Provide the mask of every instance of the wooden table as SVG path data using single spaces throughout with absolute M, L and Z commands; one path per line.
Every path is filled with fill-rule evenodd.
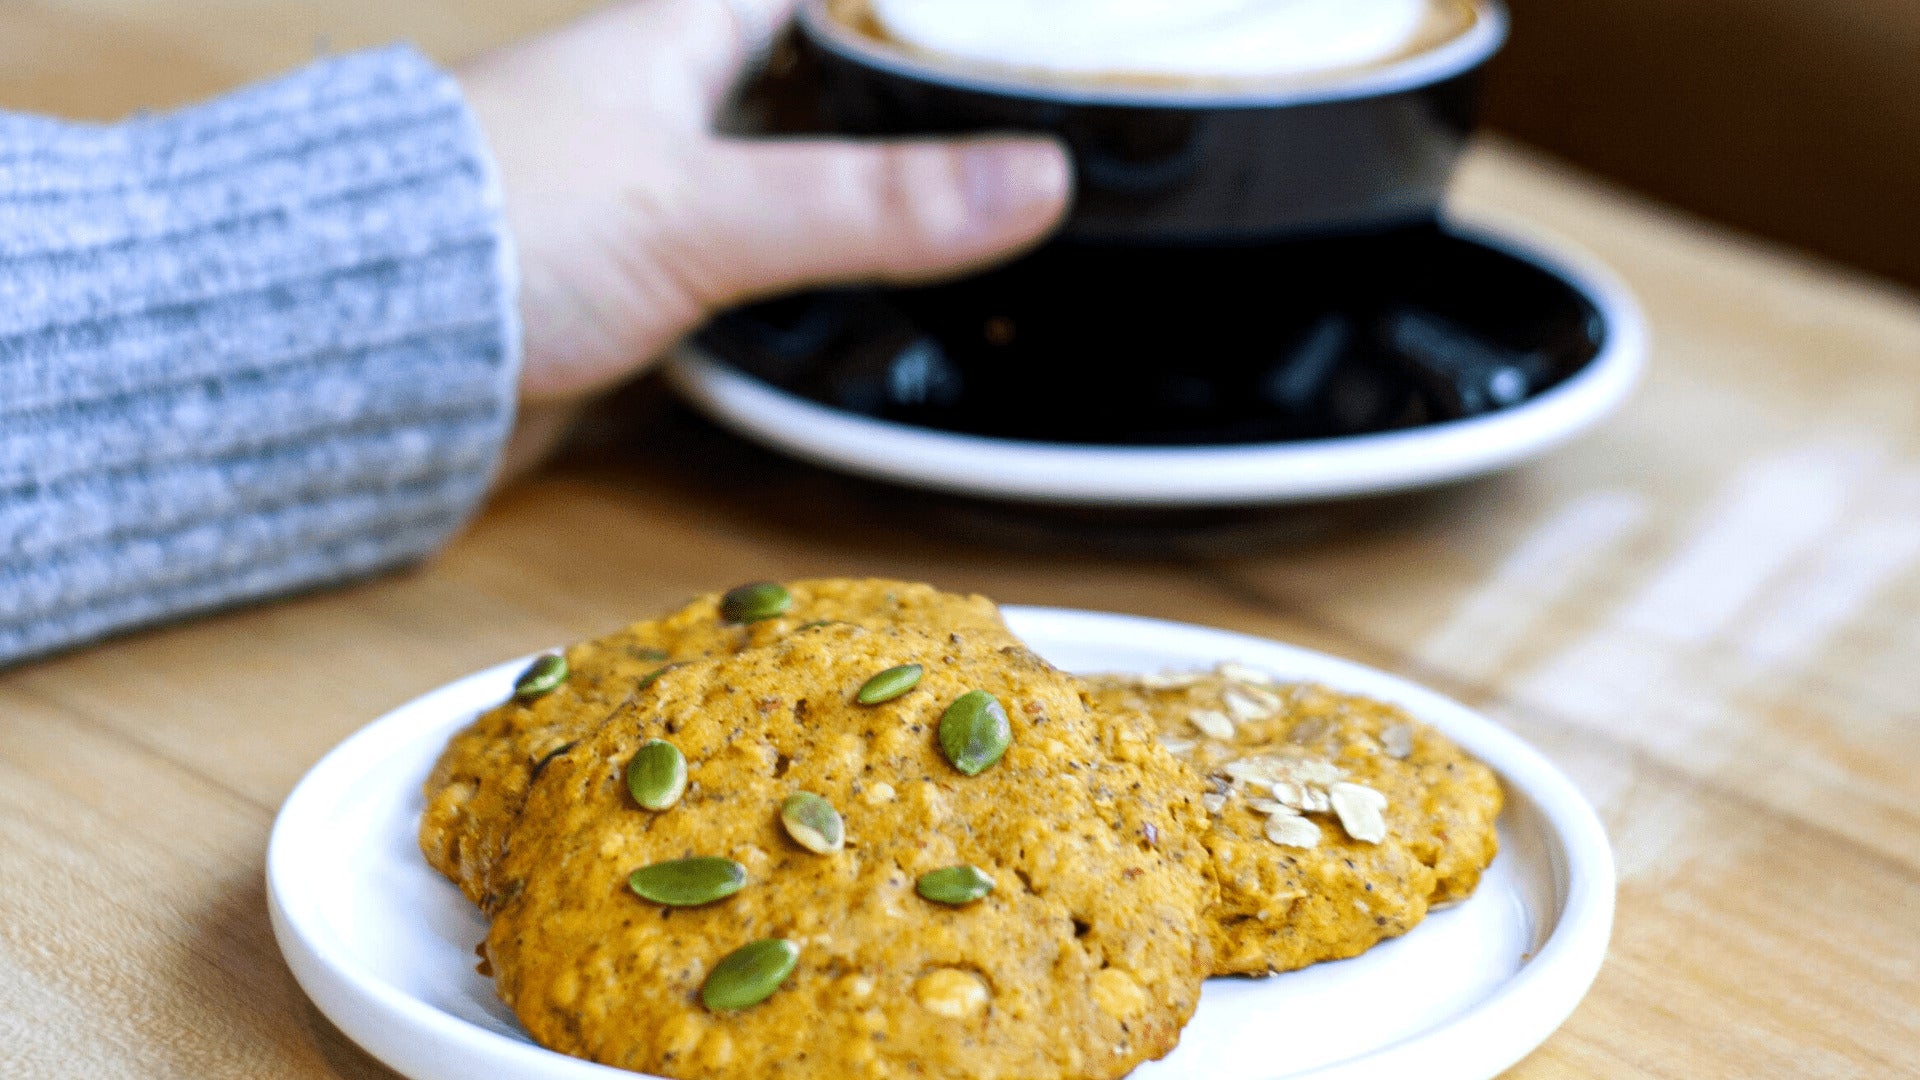
M 1611 261 L 1647 302 L 1656 339 L 1654 368 L 1638 399 L 1598 434 L 1513 474 L 1432 494 L 1272 513 L 1132 521 L 1009 513 L 847 482 L 745 448 L 642 392 L 615 437 L 503 495 L 439 561 L 407 575 L 139 635 L 0 675 L 0 1075 L 11 1077 L 390 1077 L 311 1010 L 279 959 L 264 913 L 261 857 L 275 808 L 304 770 L 338 740 L 396 703 L 497 659 L 603 630 L 705 590 L 753 578 L 845 573 L 907 576 L 1020 602 L 1117 610 L 1217 624 L 1333 651 L 1419 678 L 1495 715 L 1561 763 L 1602 811 L 1621 863 L 1620 907 L 1612 951 L 1592 994 L 1561 1032 L 1513 1072 L 1517 1077 L 1871 1077 L 1920 1074 L 1920 392 L 1920 302 L 1669 213 L 1506 145 L 1488 144 L 1467 167 L 1458 208 L 1569 237 Z M 580 0 L 529 10 L 507 3 L 256 3 L 249 0 L 17 0 L 0 13 L 0 105 L 99 116 L 179 100 L 298 61 L 324 33 L 338 47 L 410 33 L 450 58 L 562 16 Z

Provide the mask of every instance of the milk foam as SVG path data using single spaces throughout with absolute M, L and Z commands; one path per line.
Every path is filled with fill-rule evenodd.
M 1433 0 L 869 0 L 872 15 L 888 36 L 899 43 L 956 59 L 994 66 L 1065 75 L 1133 75 L 1182 78 L 1285 79 L 1386 61 L 1416 50 L 1432 30 L 1436 6 Z

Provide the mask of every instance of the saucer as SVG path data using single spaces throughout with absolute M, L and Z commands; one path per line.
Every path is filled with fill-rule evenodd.
M 701 412 L 744 437 L 817 465 L 900 485 L 1010 502 L 1153 508 L 1278 504 L 1387 493 L 1450 483 L 1511 467 L 1568 440 L 1617 408 L 1637 380 L 1647 356 L 1645 324 L 1632 294 L 1603 264 L 1574 250 L 1484 227 L 1446 223 L 1370 237 L 1313 240 L 1272 247 L 1152 250 L 1053 244 L 1004 267 L 961 281 L 931 287 L 821 291 L 729 312 L 682 346 L 668 367 L 669 381 Z
M 1441 731 L 1498 773 L 1506 793 L 1498 855 L 1469 899 L 1357 957 L 1262 979 L 1210 978 L 1174 1052 L 1135 1070 L 1132 1080 L 1490 1080 L 1547 1039 L 1585 995 L 1604 959 L 1613 921 L 1615 874 L 1604 828 L 1574 784 L 1546 758 L 1503 727 L 1442 695 L 1384 672 L 1298 647 L 1204 627 L 1096 612 L 1010 607 L 1002 609 L 1010 628 L 1047 660 L 1077 672 L 1209 669 L 1229 658 L 1287 681 L 1310 681 L 1395 704 Z M 510 695 L 526 657 L 467 676 L 402 706 L 351 736 L 311 769 L 290 794 L 276 818 L 267 854 L 268 907 L 275 938 L 296 980 L 322 1013 L 368 1052 L 411 1080 L 513 1077 L 522 1080 L 640 1080 L 638 1075 L 555 1053 L 536 1045 L 475 968 L 474 946 L 487 931 L 479 911 L 421 858 L 417 838 L 423 783 L 450 736 Z

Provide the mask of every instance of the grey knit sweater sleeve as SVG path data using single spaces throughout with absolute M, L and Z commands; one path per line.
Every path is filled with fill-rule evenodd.
M 0 665 L 144 623 L 350 579 L 418 559 L 445 542 L 482 499 L 510 426 L 519 359 L 512 262 L 495 179 L 478 130 L 453 81 L 410 49 L 393 48 L 334 59 L 190 110 L 99 127 L 0 113 Z

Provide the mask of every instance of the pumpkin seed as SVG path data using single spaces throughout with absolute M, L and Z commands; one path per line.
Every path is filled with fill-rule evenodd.
M 799 949 L 793 942 L 776 938 L 755 941 L 730 953 L 715 966 L 704 982 L 701 993 L 702 1002 L 707 1008 L 717 1011 L 729 1011 L 747 1008 L 768 998 L 792 972 L 797 964 Z
M 645 690 L 667 673 L 685 665 L 681 663 L 671 663 L 655 670 L 642 677 L 635 686 L 635 692 Z
M 776 583 L 762 582 L 740 586 L 724 594 L 720 603 L 720 613 L 723 621 L 730 623 L 751 623 L 776 617 L 786 612 L 792 603 L 792 596 L 786 588 Z
M 957 770 L 969 776 L 977 775 L 997 762 L 1009 747 L 1012 737 L 1008 716 L 1002 704 L 990 693 L 975 689 L 963 695 L 952 703 L 943 714 L 939 727 L 939 740 L 944 753 Z
M 529 777 L 529 783 L 538 778 L 551 762 L 570 751 L 576 744 L 576 742 L 566 742 L 555 748 L 539 759 L 531 770 Z
M 785 799 L 781 808 L 781 820 L 788 834 L 801 846 L 815 853 L 828 854 L 841 850 L 844 844 L 844 826 L 842 818 L 829 801 L 822 797 L 808 792 L 795 792 Z
M 898 698 L 913 689 L 921 680 L 924 671 L 920 664 L 910 663 L 888 669 L 873 676 L 865 682 L 856 694 L 856 700 L 861 704 L 874 705 Z
M 662 811 L 674 806 L 684 792 L 687 782 L 687 770 L 684 755 L 671 743 L 658 739 L 649 739 L 637 749 L 627 768 L 626 779 L 630 794 L 639 805 L 649 810 Z
M 524 701 L 536 699 L 552 691 L 565 682 L 570 673 L 564 654 L 548 653 L 536 658 L 517 679 L 514 685 L 514 694 L 517 699 Z
M 935 870 L 922 875 L 917 881 L 916 889 L 921 896 L 931 901 L 956 906 L 967 904 L 982 898 L 992 891 L 995 884 L 992 878 L 974 866 L 962 864 Z
M 630 889 L 642 898 L 664 905 L 678 907 L 698 906 L 714 902 L 736 893 L 745 885 L 747 877 L 744 866 L 731 860 L 717 857 L 690 857 L 651 864 L 633 872 L 629 879 Z

